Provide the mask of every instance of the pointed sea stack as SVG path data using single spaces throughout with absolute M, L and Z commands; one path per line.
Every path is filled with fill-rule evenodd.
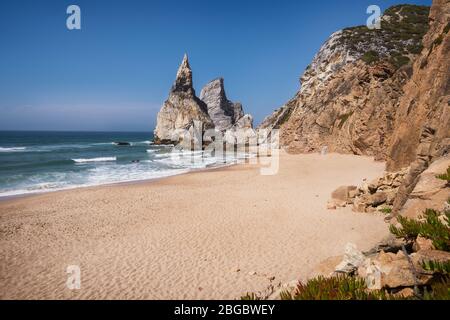
M 178 144 L 179 140 L 178 129 L 188 130 L 194 125 L 194 121 L 198 121 L 203 125 L 202 131 L 215 127 L 207 112 L 207 108 L 206 104 L 196 97 L 192 79 L 192 71 L 190 67 L 187 55 L 185 55 L 181 64 L 178 70 L 176 79 L 170 91 L 168 99 L 166 100 L 157 116 L 157 124 L 154 133 L 154 144 Z

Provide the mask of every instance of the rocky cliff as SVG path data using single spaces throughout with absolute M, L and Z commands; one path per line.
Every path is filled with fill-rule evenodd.
M 225 91 L 223 78 L 218 78 L 208 83 L 201 91 L 200 98 L 207 106 L 207 111 L 215 125 L 215 128 L 220 131 L 224 131 L 229 129 L 240 120 L 244 115 L 241 103 L 233 103 L 227 99 Z
M 349 28 L 336 32 L 327 40 L 306 70 L 301 78 L 301 88 L 295 97 L 263 122 L 260 128 L 281 128 L 280 142 L 292 152 L 313 152 L 327 146 L 330 151 L 369 155 L 385 160 L 388 155 L 388 147 L 391 143 L 400 98 L 404 95 L 403 87 L 412 74 L 411 61 L 415 60 L 422 47 L 422 39 L 428 28 L 429 7 L 403 5 L 389 8 L 382 17 L 381 30 L 370 30 L 365 26 Z
M 196 97 L 192 79 L 192 71 L 190 67 L 187 55 L 185 55 L 177 73 L 176 79 L 170 91 L 168 99 L 164 103 L 157 117 L 157 124 L 154 133 L 154 144 L 165 144 L 178 143 L 180 139 L 179 130 L 188 130 L 194 126 L 194 122 L 197 121 L 203 125 L 203 131 L 214 127 L 214 123 L 208 114 L 208 109 L 205 103 Z
M 169 97 L 164 103 L 157 117 L 157 124 L 154 133 L 154 144 L 177 144 L 184 139 L 181 135 L 188 129 L 191 133 L 193 128 L 199 129 L 197 125 L 202 124 L 202 133 L 209 129 L 214 129 L 223 133 L 227 130 L 226 140 L 230 143 L 245 143 L 249 138 L 255 134 L 253 127 L 253 120 L 252 116 L 248 114 L 244 114 L 241 103 L 233 103 L 227 99 L 224 87 L 224 81 L 222 77 L 214 80 L 209 83 L 202 89 L 200 99 L 195 95 L 195 91 L 193 87 L 192 72 L 186 54 L 178 70 L 175 82 L 170 90 Z
M 404 93 L 400 100 L 393 135 L 388 158 L 388 168 L 394 170 L 407 166 L 413 161 L 422 156 L 438 157 L 449 151 L 450 141 L 450 83 L 449 79 L 450 71 L 450 2 L 445 0 L 435 0 L 430 11 L 430 29 L 423 39 L 423 51 L 414 63 L 412 76 L 404 88 Z M 418 149 L 422 140 L 428 141 Z
M 393 171 L 403 167 L 411 166 L 408 172 L 394 202 L 394 213 L 400 212 L 416 188 L 417 183 L 423 180 L 423 174 L 433 161 L 449 154 L 450 150 L 450 83 L 449 79 L 450 71 L 450 2 L 446 0 L 434 0 L 430 12 L 430 29 L 423 39 L 423 49 L 420 55 L 414 62 L 412 77 L 404 87 L 404 93 L 400 100 L 388 155 L 387 169 Z

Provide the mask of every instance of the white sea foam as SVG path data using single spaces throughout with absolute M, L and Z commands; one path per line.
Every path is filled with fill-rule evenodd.
M 208 167 L 221 167 L 241 162 L 253 156 L 245 153 L 232 153 L 216 156 L 212 156 L 210 152 L 199 150 L 195 151 L 177 150 L 172 151 L 164 146 L 149 145 L 141 151 L 148 149 L 148 159 L 141 159 L 140 163 L 118 162 L 116 157 L 90 157 L 80 152 L 79 157 L 71 156 L 73 163 L 79 165 L 80 171 L 60 170 L 55 168 L 45 173 L 40 172 L 30 177 L 19 177 L 15 183 L 7 185 L 2 189 L 0 185 L 0 197 L 10 196 L 33 193 L 37 193 L 109 184 L 113 183 L 128 182 L 166 177 Z M 23 147 L 8 147 L 1 147 L 0 152 L 14 152 L 25 151 L 36 152 L 38 147 L 33 146 Z M 40 150 L 60 148 L 60 145 L 48 145 L 46 146 L 39 146 Z M 81 166 L 90 163 L 99 163 L 93 167 L 89 165 Z M 137 159 L 143 155 L 136 155 Z M 92 144 L 82 146 L 92 146 Z
M 136 170 L 137 167 L 133 168 L 129 166 L 118 166 L 114 170 L 110 170 L 110 168 L 103 166 L 90 169 L 87 178 L 87 185 L 102 185 L 110 183 L 124 182 L 128 182 L 166 177 L 188 172 L 188 170 L 180 168 L 176 169 L 156 169 L 150 170 L 146 169 Z M 143 168 L 149 168 L 144 166 Z
M 99 158 L 81 159 L 71 159 L 76 163 L 82 163 L 99 162 L 117 161 L 116 157 L 97 157 Z
M 0 152 L 21 152 L 26 150 L 26 147 L 0 147 Z
M 5 197 L 15 196 L 38 193 L 88 187 L 99 186 L 108 184 L 129 182 L 156 179 L 177 175 L 189 172 L 189 170 L 184 168 L 172 169 L 160 169 L 152 171 L 146 170 L 134 170 L 129 166 L 120 165 L 115 168 L 117 170 L 110 170 L 110 167 L 106 166 L 97 167 L 90 170 L 88 174 L 84 176 L 84 178 L 77 181 L 67 182 L 73 177 L 62 174 L 62 177 L 57 178 L 58 182 L 52 181 L 39 181 L 25 188 L 20 188 L 13 190 L 0 190 L 0 198 Z M 39 180 L 47 180 L 53 178 L 50 176 L 44 176 Z
M 170 153 L 163 153 L 161 154 L 155 154 L 154 157 L 157 158 L 166 158 L 170 157 Z

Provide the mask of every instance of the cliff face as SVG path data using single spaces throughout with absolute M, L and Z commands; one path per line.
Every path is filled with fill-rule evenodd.
M 288 145 L 290 151 L 299 152 L 310 152 L 319 150 L 326 145 L 331 152 L 339 152 L 370 155 L 382 158 L 386 155 L 386 148 L 389 143 L 389 136 L 393 129 L 393 123 L 399 98 L 402 94 L 402 85 L 408 77 L 407 70 L 397 71 L 388 63 L 380 63 L 370 66 L 358 61 L 350 65 L 345 66 L 328 79 L 326 87 L 306 94 L 302 93 L 290 118 L 282 128 L 281 137 L 282 144 Z
M 244 112 L 240 103 L 233 103 L 227 99 L 224 87 L 224 82 L 223 78 L 219 78 L 210 82 L 202 89 L 200 98 L 207 106 L 207 111 L 209 115 L 214 123 L 216 130 L 223 131 L 230 129 L 235 124 L 244 116 Z
M 203 126 L 203 130 L 214 128 L 214 124 L 207 112 L 207 105 L 195 95 L 195 91 L 193 87 L 192 76 L 192 71 L 189 64 L 186 54 L 178 70 L 175 82 L 170 91 L 168 99 L 164 103 L 157 117 L 157 124 L 154 133 L 154 144 L 163 144 L 178 143 L 180 138 L 177 131 L 180 129 L 187 130 L 193 127 L 195 121 L 201 122 Z
M 310 152 L 319 150 L 326 145 L 330 151 L 377 156 L 378 159 L 385 159 L 390 144 L 400 98 L 404 93 L 402 88 L 412 73 L 411 63 L 422 48 L 421 41 L 428 28 L 428 7 L 403 5 L 387 9 L 382 19 L 382 28 L 378 30 L 370 30 L 364 26 L 345 29 L 334 33 L 322 47 L 306 70 L 301 78 L 301 89 L 294 98 L 264 121 L 260 128 L 280 127 L 280 142 L 292 152 Z
M 407 166 L 413 161 L 421 157 L 426 161 L 449 152 L 450 140 L 450 83 L 449 79 L 450 69 L 450 2 L 445 0 L 435 0 L 430 11 L 430 29 L 423 39 L 424 49 L 414 64 L 412 76 L 404 88 L 404 93 L 400 100 L 391 144 L 388 157 L 388 169 L 395 170 Z
M 421 176 L 435 159 L 449 154 L 450 150 L 450 83 L 449 79 L 450 69 L 450 2 L 445 0 L 434 0 L 430 13 L 430 29 L 423 41 L 424 49 L 414 64 L 414 71 L 410 80 L 404 88 L 404 94 L 400 100 L 391 144 L 389 151 L 387 166 L 388 170 L 395 170 L 407 166 L 411 166 L 408 172 L 394 202 L 394 213 L 399 212 L 415 189 L 418 182 L 422 179 Z M 409 209 L 413 210 L 414 206 L 408 205 Z

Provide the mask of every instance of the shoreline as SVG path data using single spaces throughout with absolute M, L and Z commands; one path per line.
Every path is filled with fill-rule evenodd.
M 329 211 L 325 208 L 331 192 L 340 185 L 361 183 L 363 178 L 370 179 L 377 177 L 384 171 L 384 165 L 368 157 L 334 154 L 323 156 L 315 154 L 293 155 L 282 153 L 280 157 L 280 172 L 273 176 L 260 176 L 259 165 L 243 164 L 198 171 L 154 180 L 58 191 L 0 202 L 0 254 L 4 257 L 0 266 L 0 299 L 236 299 L 248 292 L 264 291 L 275 276 L 275 283 L 307 278 L 315 265 L 329 257 L 343 254 L 346 243 L 353 242 L 362 250 L 369 250 L 388 234 L 388 228 L 380 214 L 363 214 L 351 212 L 349 208 Z M 80 266 L 82 277 L 81 290 L 69 290 L 65 285 L 67 278 L 66 268 L 70 265 Z
M 173 177 L 178 176 L 205 171 L 209 171 L 225 169 L 230 167 L 242 165 L 246 165 L 249 163 L 235 163 L 233 164 L 227 164 L 219 166 L 215 166 L 202 168 L 197 168 L 185 169 L 188 171 L 166 176 L 144 179 L 114 182 L 102 184 L 94 185 L 83 185 L 64 188 L 61 189 L 49 190 L 25 193 L 13 195 L 1 196 L 0 194 L 0 203 L 13 200 L 26 198 L 55 193 L 75 190 L 82 189 L 87 189 L 101 187 L 106 187 L 118 185 L 129 185 L 154 182 L 165 179 Z

